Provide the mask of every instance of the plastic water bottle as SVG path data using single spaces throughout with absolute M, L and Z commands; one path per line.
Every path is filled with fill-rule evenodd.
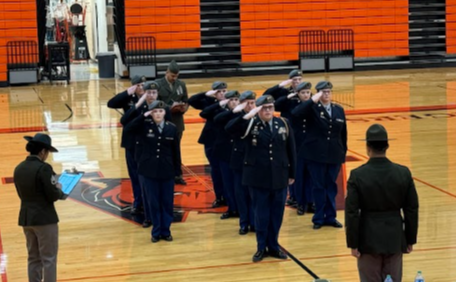
M 391 275 L 387 275 L 384 281 L 385 282 L 393 282 L 392 277 L 391 279 Z
M 424 278 L 421 271 L 418 271 L 416 276 L 414 282 L 425 282 L 424 279 Z

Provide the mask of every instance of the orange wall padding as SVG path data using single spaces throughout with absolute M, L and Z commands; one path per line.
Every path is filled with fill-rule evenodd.
M 355 57 L 372 57 L 403 56 L 409 54 L 408 35 L 408 0 L 274 0 L 240 0 L 242 62 L 289 60 L 298 60 L 298 35 L 301 30 L 308 29 L 321 29 L 326 31 L 330 29 L 353 29 L 355 36 Z
M 446 0 L 446 41 L 447 53 L 450 54 L 456 54 L 456 0 Z
M 200 35 L 200 0 L 165 0 L 161 1 L 153 0 L 125 0 L 125 6 L 126 38 L 140 36 L 154 36 L 156 39 L 156 45 L 157 49 L 197 48 L 201 46 Z
M 38 42 L 37 35 L 37 31 L 36 0 L 0 0 L 0 82 L 7 81 L 7 52 L 6 45 L 8 41 L 23 40 L 33 40 Z

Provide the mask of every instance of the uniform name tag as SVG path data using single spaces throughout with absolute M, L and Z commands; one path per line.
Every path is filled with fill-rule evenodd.
M 166 140 L 174 140 L 174 138 L 172 137 L 165 137 Z
M 336 121 L 339 122 L 344 123 L 344 120 L 339 118 L 336 118 Z
M 155 136 L 156 135 L 152 133 L 148 133 L 147 136 L 149 138 L 154 138 Z

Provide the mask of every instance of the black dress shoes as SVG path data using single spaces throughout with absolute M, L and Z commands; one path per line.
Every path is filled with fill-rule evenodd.
M 306 212 L 311 213 L 315 213 L 315 205 L 312 203 L 308 203 Z
M 250 226 L 250 232 L 256 232 L 255 226 Z
M 152 222 L 148 220 L 146 220 L 142 223 L 142 227 L 145 228 L 147 228 L 152 226 Z
M 240 235 L 244 235 L 248 234 L 249 230 L 248 227 L 242 227 L 241 229 L 240 227 L 239 233 Z
M 301 216 L 305 214 L 305 211 L 303 207 L 302 206 L 298 206 L 297 209 L 297 215 L 300 215 Z
M 317 230 L 321 228 L 323 226 L 320 224 L 314 224 L 313 227 L 314 230 Z
M 282 250 L 274 251 L 269 250 L 268 253 L 268 255 L 275 258 L 282 259 L 284 260 L 288 258 L 286 254 Z
M 216 199 L 212 204 L 212 208 L 216 208 L 226 205 L 225 201 L 222 199 Z
M 152 236 L 154 237 L 151 238 L 151 242 L 154 243 L 156 243 L 160 241 L 160 238 Z
M 166 236 L 161 236 L 161 239 L 165 239 L 164 240 L 169 242 L 173 241 L 173 237 L 170 235 Z
M 253 260 L 254 264 L 256 262 L 259 262 L 263 260 L 263 258 L 267 256 L 267 254 L 266 250 L 260 250 L 262 251 L 257 251 L 254 255 L 252 260 Z
M 180 177 L 175 177 L 175 181 L 174 179 L 175 184 L 180 185 L 187 185 L 187 184 L 183 178 L 182 176 L 178 176 Z
M 237 217 L 240 215 L 235 211 L 228 211 L 224 213 L 223 213 L 220 218 L 220 219 L 224 220 L 222 219 L 234 218 L 232 217 Z
M 337 220 L 334 221 L 336 222 L 329 224 L 327 225 L 330 226 L 337 228 L 343 228 L 343 225 Z

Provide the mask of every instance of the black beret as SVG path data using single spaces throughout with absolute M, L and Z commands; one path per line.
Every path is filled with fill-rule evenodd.
M 212 89 L 214 90 L 225 89 L 227 88 L 227 84 L 225 82 L 219 81 L 215 81 L 212 85 Z
M 159 90 L 160 86 L 159 85 L 156 81 L 148 81 L 148 83 L 147 81 L 143 87 L 144 90 Z
M 274 103 L 275 101 L 273 97 L 274 96 L 268 95 L 264 95 L 260 97 L 256 100 L 256 106 L 260 106 L 262 105 Z
M 312 84 L 309 82 L 303 82 L 301 83 L 297 86 L 296 91 L 297 93 L 301 91 L 302 90 L 306 89 L 310 89 L 312 88 Z
M 226 93 L 225 94 L 225 98 L 227 99 L 234 98 L 238 98 L 240 97 L 240 93 L 238 91 L 234 90 L 233 91 L 229 91 Z
M 142 83 L 146 81 L 146 77 L 144 76 L 139 76 L 138 75 L 134 76 L 131 80 L 131 84 L 134 85 Z
M 160 100 L 156 100 L 154 101 L 150 104 L 148 108 L 149 110 L 158 109 L 165 109 L 166 107 L 166 106 L 165 102 L 164 102 Z
M 249 91 L 246 91 L 242 93 L 241 93 L 240 97 L 240 101 L 242 102 L 249 99 L 255 99 L 256 97 L 256 93 L 252 91 L 248 90 Z
M 317 91 L 319 91 L 323 89 L 332 89 L 333 87 L 332 83 L 328 81 L 321 81 L 315 86 L 317 87 L 315 87 Z
M 293 77 L 302 76 L 302 72 L 299 70 L 292 70 L 289 74 L 289 79 L 292 79 Z

